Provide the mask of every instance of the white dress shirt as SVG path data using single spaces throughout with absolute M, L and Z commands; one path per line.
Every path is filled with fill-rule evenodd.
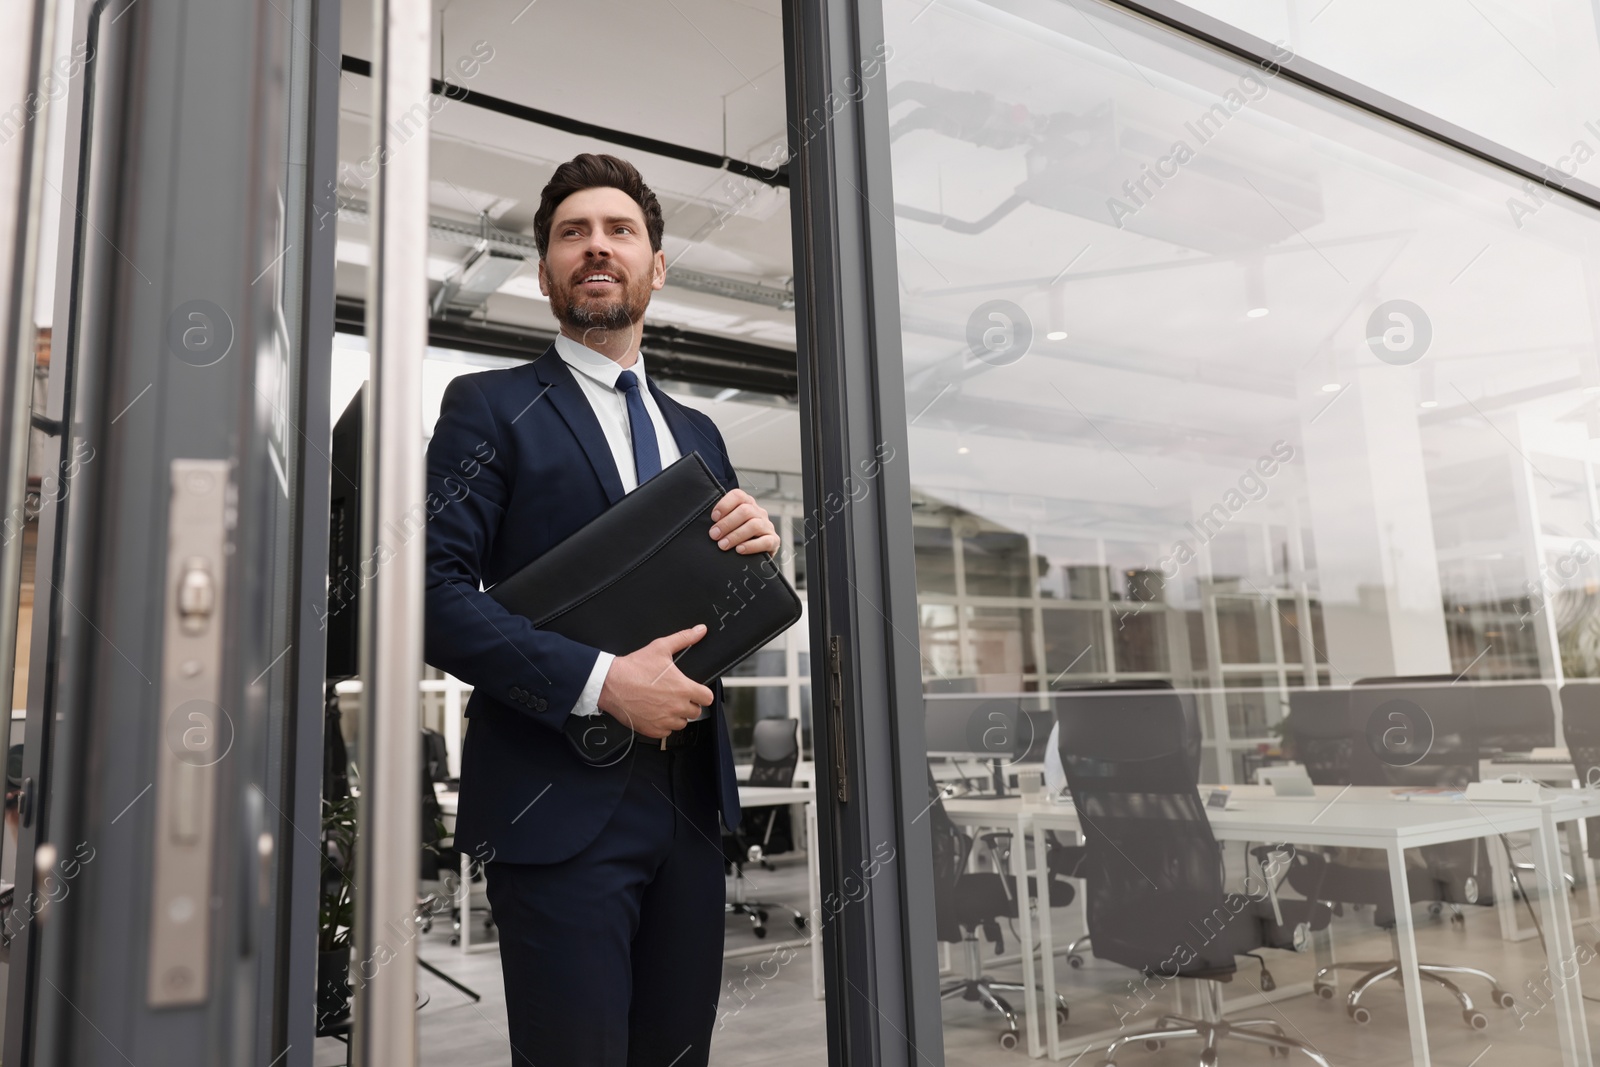
M 581 391 L 595 414 L 607 441 L 625 493 L 633 491 L 638 485 L 632 443 L 632 433 L 624 393 L 615 386 L 617 378 L 623 369 L 632 370 L 638 380 L 640 395 L 655 431 L 662 469 L 679 459 L 681 454 L 665 418 L 647 385 L 644 356 L 639 352 L 631 368 L 624 368 L 610 358 L 564 335 L 558 335 L 555 345 L 558 354 L 572 371 Z M 578 715 L 599 715 L 598 701 L 604 681 L 615 655 L 601 651 L 571 713 Z

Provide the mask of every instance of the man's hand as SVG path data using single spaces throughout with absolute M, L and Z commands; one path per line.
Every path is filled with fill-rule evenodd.
M 674 656 L 702 639 L 708 629 L 703 623 L 663 637 L 627 655 L 615 658 L 606 675 L 598 701 L 599 708 L 635 731 L 653 739 L 658 739 L 684 727 L 714 700 L 710 688 L 688 679 L 675 665 Z
M 781 541 L 767 512 L 744 489 L 733 489 L 717 502 L 712 513 L 713 525 L 709 533 L 723 551 L 731 549 L 741 554 L 774 553 L 780 548 Z

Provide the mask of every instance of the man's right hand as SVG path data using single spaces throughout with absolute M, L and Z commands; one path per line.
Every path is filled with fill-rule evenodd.
M 653 739 L 663 738 L 684 727 L 714 700 L 710 688 L 691 680 L 679 671 L 674 661 L 675 656 L 701 639 L 708 630 L 703 623 L 693 627 L 662 637 L 631 653 L 614 659 L 606 675 L 598 701 L 599 708 L 635 731 Z

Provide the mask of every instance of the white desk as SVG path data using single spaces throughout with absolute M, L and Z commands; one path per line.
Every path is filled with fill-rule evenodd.
M 1404 853 L 1408 849 L 1519 831 L 1532 834 L 1551 974 L 1562 975 L 1564 962 L 1576 956 L 1570 908 L 1560 873 L 1558 823 L 1600 813 L 1600 794 L 1569 792 L 1552 801 L 1536 804 L 1435 803 L 1395 800 L 1384 787 L 1318 787 L 1316 799 L 1275 798 L 1269 787 L 1235 786 L 1235 808 L 1205 810 L 1218 841 L 1283 842 L 1381 849 L 1388 856 L 1402 978 L 1414 1063 L 1419 1067 L 1431 1065 Z M 1039 799 L 953 800 L 945 804 L 966 823 L 978 818 L 993 826 L 1013 821 L 1019 834 L 1032 834 L 1035 859 L 1043 862 L 1046 830 L 1079 831 L 1077 814 L 1074 808 Z M 1564 1062 L 1568 1067 L 1589 1067 L 1591 1061 L 1579 981 L 1557 981 L 1554 1003 Z M 1056 995 L 1050 908 L 1039 908 L 1044 1005 L 1053 1005 Z M 1030 1055 L 1041 1055 L 1033 953 L 1023 953 Z M 1013 870 L 1019 886 L 1027 886 L 1030 874 L 1046 887 L 1046 872 L 1028 870 L 1027 848 L 1012 848 Z M 1064 1056 L 1054 1011 L 1049 1012 L 1048 1052 L 1053 1060 Z M 1032 946 L 1030 909 L 1019 908 L 1023 944 Z
M 824 997 L 821 943 L 821 910 L 819 900 L 819 874 L 815 843 L 816 835 L 815 794 L 812 787 L 787 788 L 739 785 L 739 796 L 742 809 L 791 805 L 804 805 L 805 844 L 809 901 L 805 941 L 794 944 L 809 945 L 812 965 L 814 998 L 820 1000 Z M 756 953 L 765 954 L 791 943 L 778 943 L 736 952 L 732 956 Z
M 813 992 L 816 1000 L 824 997 L 820 933 L 819 875 L 815 845 L 816 835 L 815 794 L 811 787 L 786 788 L 739 785 L 740 804 L 743 809 L 803 804 L 808 888 L 810 908 L 807 917 L 807 935 L 804 941 L 790 943 L 810 946 L 813 972 Z M 463 954 L 495 947 L 491 945 L 472 946 L 470 936 L 470 901 L 471 883 L 467 857 L 463 856 L 460 888 L 457 892 L 457 905 L 463 915 L 460 948 Z M 459 793 L 439 789 L 436 793 L 449 830 L 453 833 L 454 819 L 458 809 Z M 767 953 L 783 944 L 772 944 L 731 954 Z

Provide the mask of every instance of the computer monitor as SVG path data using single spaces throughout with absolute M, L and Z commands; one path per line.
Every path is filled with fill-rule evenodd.
M 364 577 L 361 565 L 361 493 L 364 421 L 368 388 L 364 383 L 336 422 L 332 433 L 330 453 L 331 468 L 328 573 L 328 590 L 324 616 L 326 639 L 326 677 L 330 682 L 353 677 L 359 673 L 359 605 Z

